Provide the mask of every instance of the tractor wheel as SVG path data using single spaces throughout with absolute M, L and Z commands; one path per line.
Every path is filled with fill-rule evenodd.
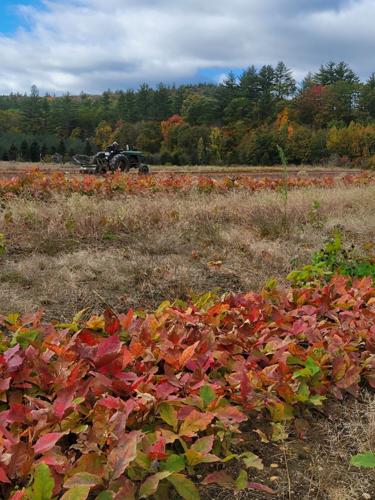
M 138 173 L 141 175 L 147 175 L 149 172 L 149 167 L 147 165 L 143 164 L 141 164 L 138 169 Z
M 125 155 L 121 154 L 116 154 L 110 161 L 110 169 L 113 171 L 120 170 L 126 172 L 130 171 L 129 170 L 129 161 L 127 157 Z

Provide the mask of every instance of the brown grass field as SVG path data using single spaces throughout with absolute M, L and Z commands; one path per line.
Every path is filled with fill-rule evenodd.
M 338 187 L 331 189 L 302 189 L 288 192 L 287 225 L 280 224 L 284 211 L 281 195 L 270 191 L 252 194 L 248 192 L 167 194 L 129 195 L 108 200 L 80 195 L 67 196 L 57 195 L 51 200 L 15 199 L 0 202 L 0 232 L 5 235 L 6 252 L 0 259 L 0 312 L 29 311 L 44 306 L 47 319 L 68 320 L 79 310 L 86 308 L 86 315 L 101 312 L 108 304 L 120 313 L 130 307 L 156 308 L 161 301 L 215 289 L 221 292 L 259 290 L 268 278 L 275 278 L 283 285 L 289 270 L 308 262 L 312 253 L 320 248 L 335 229 L 340 229 L 346 242 L 355 243 L 359 247 L 375 240 L 375 186 L 359 187 Z M 309 416 L 310 425 L 305 442 L 287 438 L 282 448 L 260 442 L 256 435 L 246 436 L 253 451 L 273 461 L 274 467 L 264 471 L 264 477 L 271 477 L 279 498 L 345 500 L 375 497 L 375 472 L 358 470 L 348 465 L 351 453 L 375 448 L 375 398 L 365 390 L 358 401 L 331 402 L 325 412 L 315 412 Z M 220 500 L 233 498 L 233 493 L 213 487 L 205 490 L 204 499 Z M 269 498 L 259 493 L 245 492 L 236 494 L 236 499 Z
M 243 174 L 259 177 L 268 176 L 278 176 L 283 174 L 283 168 L 280 166 L 267 167 L 263 166 L 246 166 L 242 165 L 226 166 L 156 166 L 151 166 L 151 173 L 172 173 L 218 176 L 218 175 Z M 37 168 L 43 171 L 50 172 L 61 172 L 74 174 L 79 173 L 79 167 L 71 163 L 58 164 L 41 162 L 39 163 L 8 161 L 0 161 L 0 177 L 16 175 L 28 170 Z M 358 169 L 348 169 L 336 167 L 320 167 L 308 165 L 296 166 L 291 165 L 287 169 L 290 175 L 294 175 L 299 174 L 311 176 L 330 175 L 336 176 L 348 173 L 355 174 L 361 171 Z M 137 173 L 133 170 L 132 173 Z

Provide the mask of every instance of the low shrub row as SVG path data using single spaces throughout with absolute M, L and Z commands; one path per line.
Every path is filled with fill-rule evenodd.
M 354 279 L 335 275 L 329 282 L 281 291 L 269 286 L 259 294 L 228 295 L 221 299 L 210 293 L 188 302 L 163 303 L 153 314 L 131 310 L 125 315 L 110 310 L 85 322 L 79 313 L 70 324 L 45 323 L 41 311 L 23 316 L 15 314 L 0 317 L 0 497 L 14 500 L 57 497 L 67 499 L 130 499 L 169 494 L 169 498 L 199 499 L 196 474 L 204 475 L 203 484 L 217 483 L 236 490 L 251 488 L 273 493 L 269 486 L 251 481 L 252 468 L 263 468 L 262 461 L 253 452 L 233 453 L 233 445 L 241 440 L 241 428 L 257 417 L 269 419 L 276 433 L 281 423 L 293 420 L 304 408 L 321 406 L 328 397 L 343 398 L 346 394 L 357 395 L 362 382 L 375 388 L 375 290 L 371 278 Z M 242 471 L 232 479 L 225 470 L 225 462 L 238 460 Z

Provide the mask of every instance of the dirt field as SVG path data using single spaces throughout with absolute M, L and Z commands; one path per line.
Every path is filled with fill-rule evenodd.
M 278 177 L 284 174 L 282 167 L 246 166 L 237 166 L 150 166 L 151 174 L 156 173 L 175 173 L 184 174 L 217 176 L 235 174 L 247 175 L 257 177 Z M 61 164 L 45 163 L 9 162 L 0 161 L 0 177 L 10 177 L 21 173 L 33 168 L 37 168 L 46 172 L 63 172 L 66 174 L 79 174 L 79 167 L 70 163 Z M 313 177 L 323 175 L 337 176 L 349 173 L 352 174 L 357 174 L 361 171 L 358 169 L 330 168 L 307 166 L 291 166 L 287 168 L 290 175 L 304 175 Z M 131 172 L 136 174 L 136 170 Z
M 2 202 L 0 210 L 0 233 L 4 234 L 6 252 L 0 259 L 0 312 L 31 311 L 44 306 L 48 319 L 69 320 L 79 310 L 86 308 L 86 315 L 103 310 L 108 304 L 119 312 L 135 307 L 155 308 L 165 299 L 184 298 L 191 293 L 217 289 L 221 292 L 259 290 L 267 279 L 276 278 L 281 284 L 290 270 L 309 261 L 312 252 L 320 248 L 335 229 L 340 229 L 346 241 L 360 246 L 375 241 L 375 185 L 359 188 L 342 186 L 331 189 L 301 189 L 288 193 L 287 226 L 279 224 L 284 211 L 281 195 L 270 192 L 238 192 L 202 194 L 195 193 L 120 196 L 109 200 L 77 195 L 67 197 L 57 194 L 52 200 L 14 199 Z M 290 435 L 277 444 L 264 443 L 253 428 L 244 433 L 245 446 L 262 456 L 266 465 L 265 471 L 254 474 L 254 481 L 271 477 L 278 498 L 346 500 L 375 497 L 375 473 L 348 467 L 350 454 L 375 448 L 375 397 L 364 391 L 360 399 L 331 403 L 326 410 L 301 415 L 307 425 L 306 441 L 297 440 L 293 429 L 286 429 Z M 233 493 L 216 487 L 205 487 L 203 498 L 221 500 L 233 498 Z M 243 492 L 236 495 L 236 499 L 269 498 L 261 493 Z

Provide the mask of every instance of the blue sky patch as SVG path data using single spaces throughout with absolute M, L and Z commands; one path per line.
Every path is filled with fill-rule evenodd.
M 19 9 L 20 5 L 33 6 L 38 7 L 38 8 L 42 7 L 42 0 L 0 0 L 0 33 L 10 35 L 16 32 L 19 27 L 28 28 L 27 21 L 20 11 Z

